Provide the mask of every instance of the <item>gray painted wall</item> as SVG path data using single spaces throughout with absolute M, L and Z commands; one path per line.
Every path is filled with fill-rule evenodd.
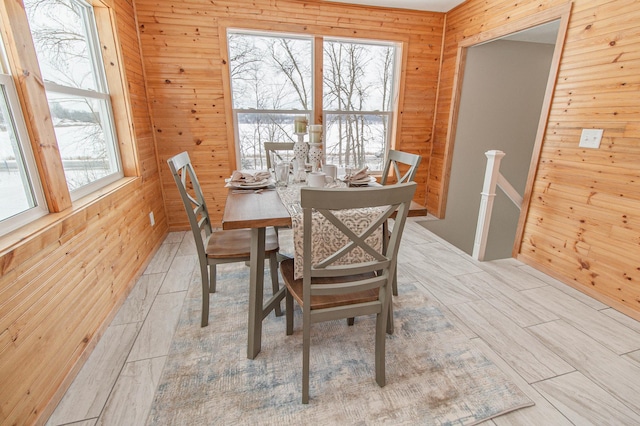
M 446 211 L 444 220 L 421 222 L 425 227 L 469 254 L 472 253 L 486 162 L 485 151 L 496 149 L 506 152 L 501 164 L 501 172 L 522 196 L 524 191 L 554 48 L 554 45 L 538 43 L 500 40 L 468 48 L 460 104 Z M 498 190 L 495 200 L 485 260 L 511 257 L 518 219 L 520 212 L 502 191 Z

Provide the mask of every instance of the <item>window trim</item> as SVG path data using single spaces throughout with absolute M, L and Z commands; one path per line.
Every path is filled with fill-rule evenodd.
M 119 143 L 115 148 L 120 155 L 123 177 L 73 201 L 67 186 L 46 96 L 44 84 L 36 57 L 26 14 L 21 2 L 5 1 L 0 2 L 0 20 L 6 57 L 7 74 L 11 74 L 20 104 L 19 108 L 25 120 L 30 148 L 34 155 L 36 166 L 34 171 L 38 173 L 46 202 L 43 206 L 49 213 L 6 234 L 0 234 L 0 250 L 24 241 L 39 232 L 61 222 L 108 194 L 123 191 L 132 183 L 139 181 L 142 173 L 136 141 L 136 131 L 133 126 L 134 117 L 123 52 L 118 33 L 118 19 L 112 3 L 108 0 L 89 0 L 99 40 L 96 40 L 108 86 L 112 117 Z
M 227 59 L 223 61 L 223 82 L 227 99 L 227 111 L 232 117 L 233 128 L 228 131 L 230 151 L 234 153 L 234 158 L 230 158 L 232 167 L 237 168 L 240 162 L 240 148 L 239 144 L 238 113 L 248 112 L 255 113 L 262 113 L 269 110 L 243 109 L 236 109 L 233 105 L 233 91 L 229 60 L 229 46 L 228 35 L 232 33 L 279 38 L 283 37 L 287 38 L 312 39 L 312 72 L 313 99 L 311 110 L 277 110 L 272 112 L 279 114 L 289 114 L 308 115 L 315 122 L 323 125 L 323 134 L 326 130 L 324 119 L 326 113 L 333 114 L 379 115 L 388 116 L 390 124 L 386 131 L 387 143 L 384 144 L 384 153 L 385 159 L 389 150 L 395 147 L 401 116 L 399 112 L 403 96 L 402 90 L 404 83 L 404 65 L 406 61 L 406 47 L 407 39 L 384 33 L 382 39 L 379 33 L 374 37 L 352 37 L 340 35 L 328 35 L 293 33 L 289 30 L 281 31 L 271 26 L 267 28 L 247 28 L 230 25 L 220 22 L 220 39 L 225 41 L 222 55 Z M 390 99 L 392 110 L 378 111 L 356 111 L 326 110 L 322 108 L 323 104 L 323 65 L 324 49 L 317 46 L 324 47 L 324 41 L 329 41 L 380 46 L 389 46 L 395 48 L 395 55 L 392 67 L 392 79 Z M 383 171 L 379 171 L 373 171 L 374 175 Z
M 0 81 L 11 117 L 9 117 L 18 141 L 18 146 L 21 152 L 21 156 L 20 160 L 23 162 L 29 182 L 31 195 L 35 204 L 36 205 L 7 218 L 0 220 L 0 235 L 4 235 L 39 218 L 48 214 L 46 200 L 39 176 L 38 171 L 27 130 L 26 124 L 23 116 L 18 96 L 12 76 L 8 74 L 0 73 Z
M 96 100 L 100 106 L 102 121 L 101 125 L 106 149 L 106 157 L 113 171 L 101 178 L 93 180 L 79 187 L 68 190 L 72 202 L 124 177 L 122 162 L 119 150 L 119 144 L 113 116 L 113 108 L 110 100 L 109 87 L 105 67 L 105 62 L 102 56 L 99 41 L 100 37 L 96 14 L 94 12 L 94 5 L 82 0 L 67 0 L 81 7 L 81 20 L 83 27 L 89 62 L 96 86 L 96 90 L 86 89 L 63 85 L 52 81 L 44 80 L 44 87 L 46 92 L 67 95 L 77 98 L 84 98 L 90 100 Z M 61 159 L 64 173 L 64 159 Z M 65 176 L 65 182 L 69 185 Z

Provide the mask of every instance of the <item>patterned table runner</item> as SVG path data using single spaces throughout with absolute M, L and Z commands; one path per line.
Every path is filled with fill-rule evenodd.
M 283 203 L 291 215 L 294 245 L 294 279 L 301 279 L 303 275 L 303 211 L 300 205 L 300 190 L 307 184 L 291 184 L 287 187 L 276 188 Z M 313 212 L 314 225 L 312 236 L 312 260 L 315 264 L 332 254 L 348 243 L 349 239 L 336 229 L 337 228 L 318 212 Z M 347 225 L 351 230 L 358 234 L 368 227 L 371 222 L 378 218 L 385 208 L 374 208 L 352 209 L 336 213 L 336 217 L 343 221 L 348 218 Z M 357 247 L 335 264 L 347 264 L 371 260 L 373 258 Z M 367 238 L 367 242 L 378 251 L 382 245 L 382 229 L 378 229 Z

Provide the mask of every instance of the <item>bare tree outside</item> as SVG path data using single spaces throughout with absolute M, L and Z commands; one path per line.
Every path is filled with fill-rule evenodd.
M 365 165 L 374 170 L 381 170 L 388 137 L 393 76 L 395 60 L 395 47 L 388 45 L 379 45 L 340 41 L 324 41 L 324 107 L 327 132 L 325 149 L 327 160 L 335 163 L 342 167 L 361 167 Z
M 268 141 L 297 141 L 293 131 L 294 116 L 303 114 L 310 115 L 313 104 L 313 72 L 312 68 L 313 42 L 312 38 L 294 38 L 237 31 L 229 33 L 228 37 L 234 113 L 237 129 L 241 167 L 247 169 L 263 169 L 265 162 L 263 144 Z M 367 43 L 333 39 L 324 41 L 323 56 L 323 102 L 325 133 L 324 137 L 326 161 L 342 168 L 367 165 L 373 170 L 381 170 L 389 135 L 389 124 L 391 119 L 396 46 L 389 43 Z
M 309 114 L 308 107 L 312 101 L 311 86 L 312 79 L 311 62 L 311 41 L 307 39 L 273 37 L 231 32 L 228 37 L 233 103 L 239 141 L 240 165 L 241 169 L 266 169 L 266 160 L 264 152 L 264 142 L 294 142 L 293 124 L 295 115 Z
M 111 127 L 110 104 L 99 53 L 96 52 L 97 36 L 91 7 L 80 0 L 24 0 L 33 40 L 47 92 L 47 96 L 68 185 L 71 191 L 119 171 L 119 163 L 115 141 L 115 133 Z

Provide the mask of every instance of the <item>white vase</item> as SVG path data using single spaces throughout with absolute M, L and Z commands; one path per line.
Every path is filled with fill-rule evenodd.
M 310 146 L 308 156 L 309 154 L 309 160 L 312 166 L 312 171 L 316 172 L 321 170 L 323 158 L 322 145 L 321 143 L 311 143 Z
M 294 181 L 302 182 L 306 180 L 306 174 L 305 170 L 306 162 L 309 151 L 309 145 L 303 139 L 304 135 L 299 133 L 298 141 L 294 143 L 294 155 L 297 166 L 296 170 L 296 174 L 294 176 Z

